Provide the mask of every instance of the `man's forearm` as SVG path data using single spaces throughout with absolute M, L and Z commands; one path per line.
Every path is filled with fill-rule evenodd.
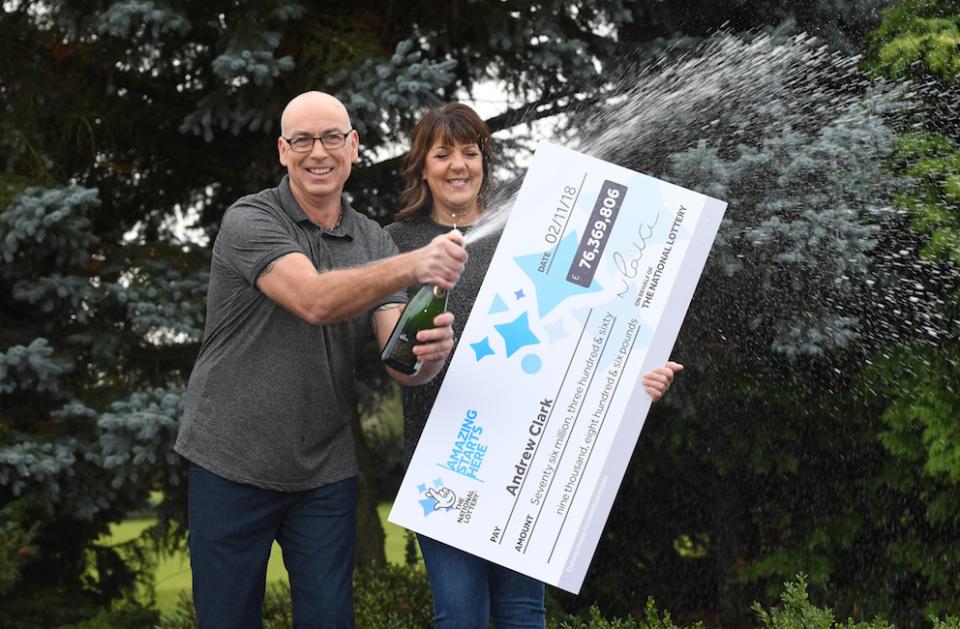
M 392 294 L 403 290 L 417 281 L 410 253 L 398 255 L 363 266 L 319 272 L 305 289 L 304 301 L 309 305 L 311 313 L 309 320 L 317 324 L 337 323 L 365 313 Z

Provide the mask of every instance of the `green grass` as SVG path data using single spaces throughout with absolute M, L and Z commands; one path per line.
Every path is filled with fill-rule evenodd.
M 175 607 L 181 592 L 189 592 L 191 587 L 191 575 L 188 554 L 178 553 L 172 556 L 164 556 L 159 559 L 155 583 L 158 608 L 163 612 L 170 611 Z M 391 507 L 390 503 L 383 503 L 378 506 L 378 513 L 385 532 L 385 551 L 388 562 L 401 565 L 404 561 L 406 539 L 405 529 L 386 520 Z M 129 519 L 113 527 L 107 543 L 120 543 L 138 536 L 142 531 L 154 522 L 150 519 Z M 278 544 L 274 543 L 268 565 L 267 576 L 267 584 L 286 580 L 287 576 Z

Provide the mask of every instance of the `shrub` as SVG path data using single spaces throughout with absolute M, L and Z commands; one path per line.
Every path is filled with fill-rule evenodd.
M 585 618 L 580 615 L 571 615 L 561 618 L 547 620 L 547 629 L 680 629 L 671 619 L 669 612 L 660 613 L 656 607 L 655 601 L 651 598 L 647 600 L 645 615 L 642 619 L 638 620 L 631 618 L 624 619 L 616 618 L 608 620 L 603 617 L 599 609 L 595 606 L 591 606 L 586 612 Z M 691 627 L 695 629 L 702 629 L 702 623 L 698 622 Z
M 399 629 L 409 627 L 432 627 L 432 597 L 426 574 L 423 569 L 412 566 L 398 566 L 389 564 L 384 568 L 376 568 L 368 567 L 358 568 L 354 578 L 356 619 L 358 629 Z
M 389 565 L 383 568 L 358 567 L 354 579 L 357 629 L 423 629 L 432 627 L 432 599 L 426 574 L 420 567 Z M 850 619 L 839 623 L 830 608 L 817 607 L 808 600 L 805 574 L 798 574 L 794 581 L 785 582 L 780 605 L 766 610 L 757 602 L 752 607 L 758 618 L 757 629 L 895 629 L 894 625 L 879 617 L 867 622 Z M 577 614 L 548 614 L 546 629 L 705 629 L 702 622 L 678 626 L 667 611 L 658 610 L 655 601 L 649 598 L 643 616 L 606 619 L 595 605 Z M 280 583 L 268 588 L 263 605 L 264 629 L 287 629 L 293 625 L 288 584 Z M 154 629 L 193 629 L 196 625 L 191 600 L 183 593 L 174 613 L 164 617 Z M 948 615 L 945 619 L 930 618 L 932 629 L 960 629 L 960 619 Z M 105 624 L 93 622 L 78 626 L 74 629 L 117 629 L 130 626 L 126 624 Z
M 354 577 L 356 625 L 358 629 L 388 629 L 423 628 L 432 626 L 432 599 L 425 571 L 414 567 L 389 564 L 384 567 L 361 566 L 356 569 Z M 264 629 L 287 629 L 292 626 L 292 609 L 289 587 L 286 581 L 268 586 L 263 605 Z M 192 601 L 185 592 L 180 598 L 174 611 L 162 619 L 155 629 L 193 629 L 196 625 Z
M 141 629 L 155 626 L 160 616 L 158 610 L 146 608 L 136 604 L 125 603 L 117 605 L 115 609 L 101 611 L 94 617 L 74 625 L 64 625 L 59 629 Z
M 830 608 L 818 608 L 810 603 L 806 589 L 806 576 L 802 573 L 797 575 L 796 581 L 784 583 L 785 590 L 781 595 L 782 607 L 772 609 L 768 612 L 762 609 L 758 603 L 754 603 L 753 608 L 760 618 L 761 626 L 767 629 L 837 629 L 842 627 L 846 629 L 891 629 L 892 625 L 878 617 L 870 622 L 858 622 L 848 619 L 845 624 L 836 621 Z

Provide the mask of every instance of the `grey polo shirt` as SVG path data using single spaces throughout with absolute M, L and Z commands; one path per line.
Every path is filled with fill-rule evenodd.
M 293 251 L 306 255 L 320 271 L 360 265 L 399 253 L 392 239 L 377 223 L 355 211 L 344 200 L 341 226 L 325 231 L 309 220 L 292 195 L 286 176 L 278 187 L 239 199 L 226 212 L 213 248 L 204 336 L 185 396 L 185 408 L 174 449 L 187 459 L 226 479 L 263 488 L 286 491 L 310 489 L 355 476 L 357 469 L 350 425 L 355 371 L 359 353 L 370 332 L 370 313 L 338 324 L 313 326 L 267 298 L 256 286 L 256 280 L 269 263 Z M 387 296 L 378 304 L 407 301 L 404 292 Z

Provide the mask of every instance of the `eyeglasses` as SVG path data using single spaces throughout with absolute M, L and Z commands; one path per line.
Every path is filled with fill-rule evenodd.
M 351 129 L 344 133 L 328 133 L 320 137 L 302 136 L 297 136 L 293 138 L 288 138 L 281 136 L 281 138 L 287 141 L 292 151 L 297 152 L 312 152 L 315 142 L 319 140 L 324 149 L 330 150 L 339 148 L 345 145 L 347 136 L 354 130 Z

